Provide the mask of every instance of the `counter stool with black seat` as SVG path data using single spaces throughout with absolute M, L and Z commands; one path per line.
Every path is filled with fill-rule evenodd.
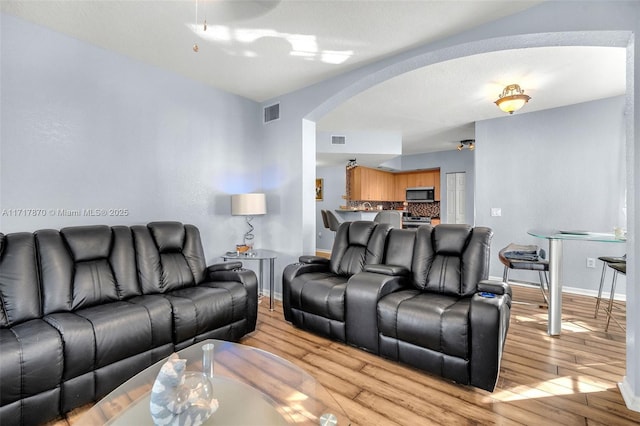
M 321 211 L 321 215 L 323 223 L 323 225 L 326 229 L 330 229 L 330 226 L 327 215 L 327 211 L 323 209 Z
M 609 263 L 608 266 L 613 269 L 614 273 L 612 281 L 612 284 L 608 307 L 604 309 L 607 316 L 607 322 L 605 328 L 605 332 L 607 332 L 609 327 L 610 321 L 612 319 L 624 330 L 626 331 L 625 327 L 613 316 L 613 304 L 615 292 L 617 277 L 619 273 L 626 275 L 626 261 L 623 263 Z
M 329 210 L 321 210 L 322 217 L 324 226 L 334 232 L 336 232 L 341 224 L 341 222 L 333 212 Z
M 504 264 L 503 281 L 508 283 L 509 272 L 511 269 L 518 270 L 525 270 L 538 271 L 540 285 L 540 289 L 546 304 L 549 304 L 547 295 L 549 282 L 547 274 L 549 270 L 549 261 L 544 259 L 545 255 L 545 251 L 540 249 L 535 245 L 520 245 L 512 243 L 500 250 L 498 256 L 500 260 Z
M 597 259 L 603 262 L 603 264 L 601 276 L 594 314 L 594 318 L 597 318 L 602 297 L 603 288 L 605 280 L 606 273 L 608 266 L 614 263 L 626 263 L 626 254 L 620 257 L 602 256 Z

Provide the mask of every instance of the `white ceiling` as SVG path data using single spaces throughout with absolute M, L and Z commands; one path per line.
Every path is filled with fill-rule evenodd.
M 456 149 L 460 140 L 474 138 L 474 122 L 482 120 L 506 116 L 494 103 L 506 85 L 517 82 L 531 99 L 517 114 L 549 109 L 624 94 L 626 85 L 625 80 L 626 52 L 624 48 L 599 47 L 544 47 L 494 52 L 443 62 L 401 75 L 376 86 L 352 98 L 321 119 L 317 125 L 318 130 L 330 132 L 368 130 L 401 131 L 403 136 L 403 155 Z M 346 161 L 346 157 L 326 156 L 333 161 Z
M 95 0 L 91 1 L 27 0 L 1 0 L 0 5 L 2 11 L 158 67 L 166 69 L 211 86 L 258 101 L 270 99 L 419 45 L 431 42 L 534 6 L 542 1 L 382 0 L 296 0 L 267 1 L 233 0 Z M 395 78 L 358 95 L 318 122 L 318 130 L 339 131 L 367 129 L 402 131 L 404 154 L 454 149 L 460 139 L 472 138 L 474 121 L 503 115 L 493 103 L 505 84 L 519 83 L 533 99 L 521 112 L 551 108 L 625 93 L 624 50 L 612 48 L 558 48 L 530 49 L 473 56 L 427 67 Z M 200 48 L 197 54 L 191 48 L 196 42 Z M 208 30 L 202 29 L 205 16 Z M 198 22 L 196 26 L 196 4 L 198 8 Z

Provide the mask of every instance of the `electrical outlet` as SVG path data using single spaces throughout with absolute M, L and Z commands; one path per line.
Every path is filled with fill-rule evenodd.
M 586 260 L 586 267 L 589 268 L 594 268 L 596 267 L 596 263 L 595 258 L 589 258 L 589 256 Z
M 491 208 L 491 216 L 493 217 L 497 217 L 501 216 L 501 208 Z

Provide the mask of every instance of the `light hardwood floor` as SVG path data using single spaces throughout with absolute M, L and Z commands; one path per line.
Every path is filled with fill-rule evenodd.
M 277 302 L 275 311 L 270 313 L 266 301 L 260 304 L 257 331 L 244 338 L 241 343 L 270 351 L 302 367 L 327 388 L 348 414 L 354 425 L 504 424 L 547 425 L 625 425 L 640 424 L 640 413 L 628 410 L 617 387 L 625 372 L 625 334 L 613 321 L 608 333 L 604 333 L 606 318 L 603 312 L 593 319 L 595 298 L 564 294 L 562 336 L 553 338 L 546 335 L 546 309 L 538 307 L 542 299 L 538 289 L 514 286 L 514 302 L 498 385 L 493 393 L 459 385 L 296 328 L 284 321 L 281 304 Z M 71 424 L 83 410 L 79 409 L 65 420 L 56 422 L 56 426 Z

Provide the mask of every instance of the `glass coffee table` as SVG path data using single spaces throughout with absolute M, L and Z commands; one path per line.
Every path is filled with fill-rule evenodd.
M 214 396 L 219 401 L 219 408 L 204 425 L 323 425 L 349 425 L 350 421 L 340 406 L 324 387 L 305 371 L 288 361 L 268 352 L 248 346 L 219 340 L 205 340 L 178 352 L 180 358 L 187 359 L 187 371 L 202 371 L 202 346 L 211 342 L 215 345 L 213 386 Z M 141 372 L 117 388 L 77 419 L 77 425 L 153 425 L 149 405 L 151 388 L 160 369 L 166 360 L 162 360 Z

